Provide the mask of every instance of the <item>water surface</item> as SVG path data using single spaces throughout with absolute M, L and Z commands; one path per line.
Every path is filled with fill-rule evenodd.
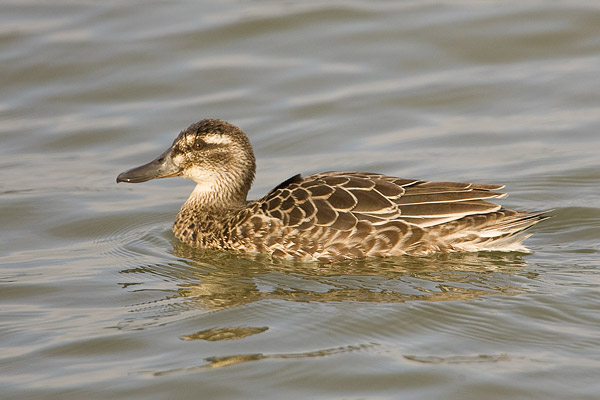
M 594 2 L 473 2 L 291 2 L 106 2 L 99 4 L 75 0 L 46 2 L 8 0 L 0 4 L 0 215 L 2 238 L 0 242 L 0 394 L 2 398 L 89 399 L 237 398 L 366 399 L 598 398 L 600 390 L 600 282 L 599 265 L 600 229 L 600 79 L 600 7 Z M 246 130 L 257 154 L 259 172 L 250 197 L 258 197 L 289 176 L 328 170 L 374 171 L 410 178 L 506 184 L 510 196 L 501 204 L 527 210 L 554 209 L 554 218 L 536 226 L 527 242 L 533 253 L 478 253 L 356 261 L 325 265 L 277 261 L 264 257 L 191 249 L 174 239 L 169 226 L 194 184 L 179 178 L 136 185 L 115 184 L 116 174 L 158 156 L 186 125 L 206 117 L 223 118 Z

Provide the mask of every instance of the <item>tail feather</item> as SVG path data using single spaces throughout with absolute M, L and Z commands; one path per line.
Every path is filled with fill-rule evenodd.
M 548 211 L 530 212 L 502 209 L 486 215 L 466 217 L 453 222 L 451 231 L 445 231 L 437 230 L 438 238 L 445 241 L 447 246 L 457 251 L 515 251 L 528 252 L 528 249 L 521 243 L 531 235 L 527 230 L 536 224 L 550 217 Z

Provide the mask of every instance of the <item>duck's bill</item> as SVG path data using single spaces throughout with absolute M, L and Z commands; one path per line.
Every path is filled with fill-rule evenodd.
M 144 182 L 149 180 L 177 176 L 181 175 L 182 169 L 174 163 L 170 148 L 154 160 L 146 164 L 126 171 L 118 175 L 117 180 L 116 178 L 117 183 L 122 182 L 137 183 Z

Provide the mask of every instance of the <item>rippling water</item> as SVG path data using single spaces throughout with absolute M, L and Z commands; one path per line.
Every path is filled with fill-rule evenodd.
M 600 272 L 600 157 L 600 7 L 594 1 L 326 2 L 143 2 L 25 1 L 7 0 L 0 5 L 0 174 L 0 288 L 0 398 L 64 398 L 310 398 L 597 399 L 600 392 Z M 174 179 L 138 185 L 115 185 L 117 173 L 155 158 L 188 123 L 207 117 L 224 118 L 242 127 L 252 140 L 258 159 L 258 176 L 250 196 L 257 197 L 293 174 L 332 170 L 376 171 L 408 178 L 504 183 L 511 196 L 502 204 L 521 209 L 554 209 L 554 218 L 535 227 L 527 243 L 533 254 L 489 253 L 370 260 L 324 265 L 275 261 L 264 257 L 195 250 L 178 243 L 169 230 L 175 214 L 191 190 L 191 182 Z

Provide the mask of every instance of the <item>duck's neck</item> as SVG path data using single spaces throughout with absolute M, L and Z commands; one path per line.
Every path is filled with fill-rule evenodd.
M 173 232 L 178 239 L 195 247 L 227 247 L 222 244 L 230 238 L 229 222 L 233 216 L 246 206 L 246 191 L 241 190 L 227 189 L 222 187 L 216 188 L 212 185 L 198 183 L 195 188 L 181 208 L 173 226 Z
M 183 176 L 196 181 L 196 186 L 181 209 L 194 209 L 204 213 L 217 212 L 243 207 L 246 203 L 246 197 L 253 182 L 255 171 L 254 157 L 240 157 L 240 159 L 234 159 L 229 163 L 229 168 L 218 170 L 214 168 L 200 168 L 196 167 L 188 169 Z
M 229 187 L 212 183 L 197 183 L 194 189 L 185 203 L 182 208 L 193 208 L 199 211 L 203 210 L 207 212 L 239 208 L 245 206 L 247 191 L 242 188 Z

